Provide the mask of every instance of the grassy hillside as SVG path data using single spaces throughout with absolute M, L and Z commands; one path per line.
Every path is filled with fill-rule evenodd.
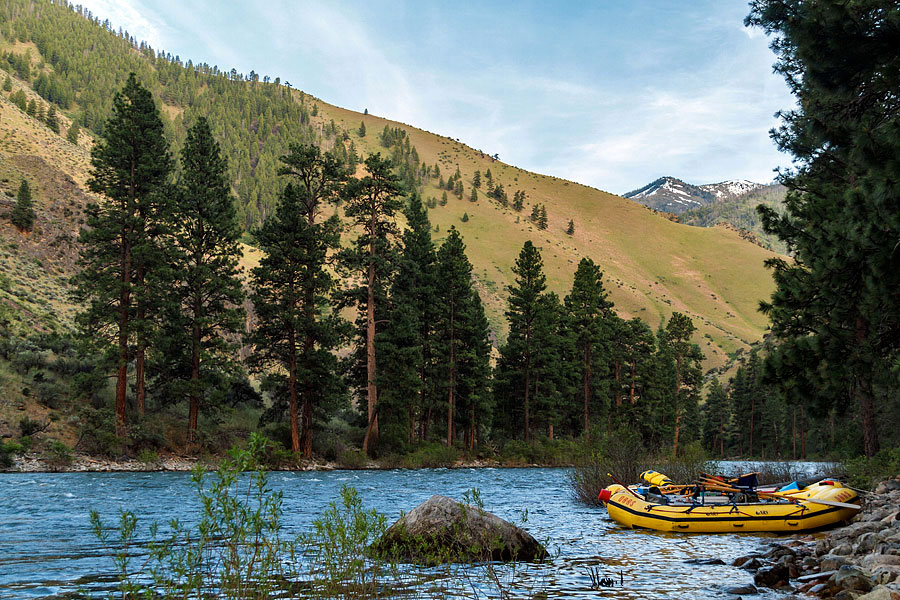
M 763 247 L 781 253 L 786 253 L 786 247 L 781 240 L 763 231 L 761 221 L 755 207 L 761 204 L 780 210 L 783 205 L 786 189 L 780 184 L 766 186 L 732 198 L 687 211 L 679 215 L 679 220 L 686 224 L 704 227 L 710 227 L 722 223 L 728 223 L 740 229 L 744 229 L 754 235 Z
M 630 201 L 584 185 L 517 169 L 454 140 L 406 125 L 332 106 L 303 92 L 214 71 L 189 70 L 183 61 L 162 57 L 152 49 L 140 49 L 64 7 L 38 2 L 6 0 L 8 20 L 18 4 L 34 7 L 44 18 L 33 22 L 17 17 L 0 29 L 0 50 L 28 58 L 32 67 L 28 82 L 11 69 L 15 89 L 26 88 L 30 98 L 41 99 L 30 90 L 38 72 L 55 77 L 75 95 L 69 107 L 62 110 L 63 134 L 71 117 L 89 128 L 103 123 L 96 113 L 103 104 L 93 96 L 111 97 L 129 68 L 138 71 L 160 101 L 176 149 L 191 118 L 207 110 L 228 156 L 246 223 L 265 214 L 278 190 L 277 157 L 290 142 L 314 139 L 326 149 L 353 144 L 361 155 L 382 150 L 378 135 L 386 125 L 404 129 L 423 164 L 440 166 L 444 178 L 460 168 L 465 189 L 462 200 L 448 193 L 449 203 L 429 210 L 439 240 L 452 224 L 463 233 L 492 326 L 501 340 L 505 338 L 505 288 L 513 279 L 511 267 L 524 241 L 530 239 L 542 249 L 550 289 L 565 296 L 579 258 L 589 256 L 604 268 L 612 298 L 623 317 L 639 316 L 654 328 L 675 309 L 691 316 L 699 328 L 696 340 L 706 354 L 706 368 L 724 366 L 729 355 L 760 339 L 766 323 L 755 307 L 772 291 L 771 278 L 761 264 L 771 253 L 722 228 L 697 228 L 674 223 Z M 86 195 L 89 132 L 83 133 L 79 146 L 74 146 L 10 104 L 4 92 L 2 103 L 2 189 L 12 195 L 22 175 L 35 179 L 39 224 L 31 238 L 17 233 L 5 219 L 0 227 L 6 272 L 13 273 L 15 290 L 29 289 L 30 300 L 21 300 L 20 305 L 66 325 L 73 309 L 65 304 L 65 279 L 74 266 L 74 240 Z M 93 82 L 90 94 L 82 88 L 83 52 L 61 57 L 52 37 L 54 22 L 98 42 L 93 57 L 109 64 L 109 72 Z M 511 197 L 517 189 L 528 194 L 522 212 L 500 207 L 481 191 L 478 203 L 468 201 L 474 172 L 489 170 Z M 550 227 L 540 232 L 527 218 L 534 203 L 546 204 Z M 424 196 L 442 197 L 435 178 L 424 178 Z M 564 232 L 570 219 L 576 224 L 572 237 Z M 368 134 L 361 139 L 356 131 L 364 121 Z M 52 47 L 55 63 L 40 53 Z

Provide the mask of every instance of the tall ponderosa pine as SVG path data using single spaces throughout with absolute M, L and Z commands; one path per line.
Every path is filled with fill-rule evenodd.
M 746 21 L 775 36 L 771 46 L 780 59 L 775 70 L 783 75 L 797 100 L 797 109 L 781 112 L 782 126 L 772 134 L 779 148 L 795 156 L 795 170 L 782 174 L 781 181 L 789 190 L 783 214 L 760 207 L 764 228 L 787 243 L 793 260 L 769 259 L 777 288 L 770 301 L 761 305 L 781 343 L 767 360 L 771 378 L 788 393 L 812 403 L 818 397 L 829 398 L 835 406 L 851 398 L 858 409 L 862 434 L 862 450 L 871 457 L 879 448 L 877 423 L 878 399 L 897 395 L 896 357 L 900 344 L 900 200 L 897 183 L 900 178 L 900 113 L 897 108 L 900 71 L 897 51 L 900 7 L 875 0 L 804 2 L 800 0 L 755 0 Z
M 156 268 L 161 257 L 156 239 L 160 223 L 165 218 L 166 184 L 172 165 L 159 113 L 150 93 L 139 84 L 133 72 L 121 92 L 115 95 L 113 114 L 105 125 L 103 135 L 92 151 L 92 176 L 88 183 L 91 191 L 102 195 L 101 202 L 86 208 L 86 228 L 81 231 L 81 271 L 75 278 L 76 296 L 86 307 L 79 319 L 84 331 L 91 337 L 110 337 L 114 339 L 117 365 L 116 401 L 116 432 L 121 438 L 125 433 L 125 414 L 128 364 L 133 350 L 136 355 L 138 410 L 142 412 L 144 405 L 144 359 L 149 331 L 147 309 L 153 295 L 145 286 L 148 271 Z
M 407 227 L 402 236 L 403 248 L 398 258 L 397 269 L 390 291 L 390 304 L 386 327 L 378 336 L 379 367 L 378 378 L 380 413 L 383 417 L 381 432 L 383 442 L 395 447 L 413 444 L 416 438 L 425 439 L 435 403 L 433 370 L 435 337 L 434 333 L 435 321 L 438 313 L 435 265 L 436 255 L 431 236 L 431 226 L 425 209 L 418 194 L 413 194 L 405 211 Z
M 605 359 L 606 350 L 604 345 L 609 336 L 605 326 L 607 314 L 611 311 L 613 304 L 608 299 L 608 295 L 604 288 L 601 269 L 589 258 L 582 258 L 575 273 L 571 293 L 564 299 L 579 356 L 578 366 L 581 376 L 581 382 L 583 417 L 583 432 L 585 439 L 589 440 L 591 421 L 591 406 L 596 403 L 595 381 L 606 376 L 606 362 L 597 358 Z
M 181 358 L 189 367 L 186 394 L 189 399 L 188 440 L 195 441 L 201 402 L 220 377 L 233 367 L 234 345 L 227 340 L 241 331 L 244 319 L 242 304 L 244 296 L 240 277 L 239 260 L 242 254 L 239 242 L 241 234 L 227 175 L 227 164 L 205 118 L 201 117 L 188 132 L 181 154 L 182 175 L 177 190 L 171 227 L 174 243 L 170 260 L 174 277 L 170 291 L 175 301 L 165 329 L 173 338 L 168 359 Z M 179 352 L 178 348 L 185 348 L 189 352 Z
M 336 200 L 346 180 L 346 172 L 334 157 L 323 153 L 314 145 L 291 145 L 289 154 L 282 157 L 281 175 L 291 175 L 294 180 L 285 187 L 275 217 L 266 220 L 254 235 L 265 255 L 252 275 L 252 300 L 259 324 L 253 336 L 256 351 L 255 363 L 261 368 L 277 365 L 287 373 L 288 406 L 293 451 L 309 456 L 312 451 L 313 411 L 317 404 L 322 406 L 333 390 L 340 387 L 336 380 L 336 360 L 332 351 L 341 341 L 344 322 L 329 304 L 336 281 L 325 265 L 329 255 L 339 247 L 341 223 L 336 215 L 323 221 L 319 218 L 322 204 Z M 298 414 L 298 396 L 302 401 L 302 420 Z
M 523 416 L 522 430 L 526 441 L 531 441 L 532 420 L 531 407 L 533 356 L 537 350 L 535 342 L 536 326 L 543 307 L 542 295 L 546 287 L 546 278 L 543 272 L 543 263 L 539 251 L 530 241 L 526 241 L 516 261 L 513 272 L 516 276 L 515 284 L 509 287 L 507 318 L 509 323 L 510 331 L 507 343 L 501 351 L 501 368 L 510 371 L 507 375 L 512 381 L 510 388 L 513 404 L 510 408 L 517 411 L 520 399 Z
M 368 423 L 362 449 L 367 453 L 377 442 L 378 437 L 376 361 L 375 339 L 376 333 L 376 301 L 379 291 L 383 293 L 392 270 L 396 251 L 396 240 L 399 234 L 394 218 L 403 205 L 400 178 L 392 173 L 392 161 L 377 153 L 368 157 L 365 162 L 368 174 L 361 179 L 351 181 L 346 188 L 346 202 L 345 214 L 361 231 L 353 246 L 343 253 L 343 264 L 348 271 L 363 279 L 364 284 L 357 289 L 357 303 L 361 311 L 365 310 L 365 329 L 366 401 Z
M 10 218 L 13 225 L 23 231 L 31 231 L 33 227 L 35 219 L 35 212 L 33 206 L 32 194 L 27 180 L 23 179 L 17 192 L 16 203 L 11 213 Z
M 456 437 L 456 426 L 461 412 L 467 425 L 465 444 L 469 448 L 475 447 L 479 403 L 486 398 L 485 385 L 489 370 L 489 356 L 490 346 L 487 337 L 487 325 L 480 299 L 472 285 L 472 266 L 465 253 L 465 246 L 458 231 L 453 226 L 437 254 L 437 294 L 438 304 L 436 330 L 439 357 L 436 376 L 440 381 L 447 399 L 447 423 L 446 444 L 451 447 Z
M 677 454 L 681 429 L 682 420 L 686 413 L 691 413 L 691 409 L 696 406 L 699 389 L 702 384 L 702 374 L 700 366 L 703 356 L 698 346 L 691 342 L 691 337 L 696 329 L 691 319 L 682 313 L 673 312 L 664 330 L 665 341 L 675 363 L 675 376 L 673 405 L 674 419 L 673 454 Z

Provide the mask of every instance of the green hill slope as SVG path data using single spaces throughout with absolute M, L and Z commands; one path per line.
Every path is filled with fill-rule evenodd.
M 65 6 L 32 0 L 0 0 L 0 80 L 10 71 L 15 89 L 38 90 L 62 108 L 64 134 L 70 118 L 95 132 L 101 127 L 112 97 L 130 71 L 135 71 L 161 104 L 175 152 L 180 147 L 186 127 L 197 116 L 207 114 L 228 157 L 244 225 L 249 228 L 270 212 L 279 189 L 277 157 L 293 142 L 315 141 L 328 150 L 346 156 L 352 148 L 360 155 L 387 150 L 377 136 L 387 126 L 406 130 L 410 147 L 403 165 L 416 170 L 407 181 L 427 197 L 441 198 L 440 179 L 426 175 L 423 167 L 438 165 L 444 178 L 459 169 L 464 187 L 462 200 L 449 192 L 447 205 L 436 204 L 429 213 L 439 238 L 454 224 L 463 233 L 490 319 L 499 338 L 504 338 L 505 286 L 512 281 L 511 267 L 524 241 L 530 239 L 542 249 L 550 288 L 564 296 L 579 258 L 589 256 L 604 268 L 614 303 L 623 317 L 640 316 L 654 328 L 675 309 L 691 316 L 699 327 L 697 340 L 707 357 L 707 367 L 723 366 L 730 354 L 760 339 L 766 323 L 755 307 L 772 291 L 771 277 L 761 263 L 773 254 L 722 228 L 697 228 L 674 223 L 628 200 L 580 184 L 517 169 L 451 139 L 403 124 L 335 107 L 295 89 L 165 55 L 117 34 Z M 72 272 L 74 236 L 86 195 L 88 133 L 83 134 L 80 146 L 73 146 L 12 105 L 3 92 L 2 176 L 8 179 L 1 188 L 12 194 L 18 177 L 58 171 L 61 179 L 52 177 L 38 184 L 39 237 L 58 225 L 68 236 L 69 254 L 47 256 L 37 279 L 59 272 L 46 286 L 49 307 L 59 304 L 58 319 L 65 320 L 64 275 Z M 523 211 L 503 207 L 480 191 L 478 202 L 469 201 L 475 170 L 485 174 L 488 168 L 510 197 L 519 189 L 527 195 Z M 19 279 L 30 243 L 4 221 L 0 228 L 8 266 Z M 540 232 L 527 218 L 534 204 L 546 205 L 550 227 Z M 571 218 L 576 230 L 571 236 L 564 232 Z M 368 134 L 361 138 L 356 131 L 364 121 Z M 48 172 L 37 161 L 53 167 Z

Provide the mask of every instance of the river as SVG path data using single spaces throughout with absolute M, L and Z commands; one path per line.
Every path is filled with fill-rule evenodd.
M 485 468 L 372 471 L 272 472 L 271 487 L 284 493 L 284 531 L 289 535 L 305 532 L 330 501 L 338 500 L 343 484 L 357 488 L 365 505 L 386 514 L 390 522 L 436 493 L 459 499 L 470 489 L 479 488 L 485 509 L 518 523 L 527 509 L 526 527 L 538 540 L 549 540 L 549 548 L 559 556 L 549 565 L 529 568 L 516 576 L 528 579 L 526 589 L 546 592 L 548 597 L 585 598 L 735 598 L 721 591 L 723 586 L 752 582 L 751 574 L 728 565 L 736 557 L 748 553 L 776 536 L 759 534 L 679 535 L 620 528 L 608 518 L 604 508 L 584 506 L 573 499 L 566 469 L 540 468 L 512 469 Z M 190 523 L 199 510 L 189 473 L 0 473 L 0 599 L 99 597 L 111 592 L 115 573 L 112 561 L 93 535 L 88 512 L 95 508 L 107 524 L 114 524 L 121 509 L 128 508 L 138 515 L 141 528 L 154 521 L 165 523 L 175 516 Z M 592 589 L 591 571 L 614 582 L 613 588 Z M 726 565 L 695 565 L 687 560 L 721 558 Z

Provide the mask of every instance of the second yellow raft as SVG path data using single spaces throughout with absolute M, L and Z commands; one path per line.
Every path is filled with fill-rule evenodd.
M 820 482 L 789 494 L 799 502 L 780 501 L 774 502 L 705 504 L 701 505 L 681 504 L 663 504 L 650 502 L 618 485 L 608 486 L 609 498 L 605 502 L 610 517 L 620 524 L 632 528 L 645 528 L 663 531 L 710 533 L 733 532 L 794 532 L 821 528 L 847 520 L 857 513 L 855 509 L 816 504 L 808 500 L 817 499 L 848 503 L 855 501 L 858 495 L 852 490 L 843 486 L 838 482 Z

